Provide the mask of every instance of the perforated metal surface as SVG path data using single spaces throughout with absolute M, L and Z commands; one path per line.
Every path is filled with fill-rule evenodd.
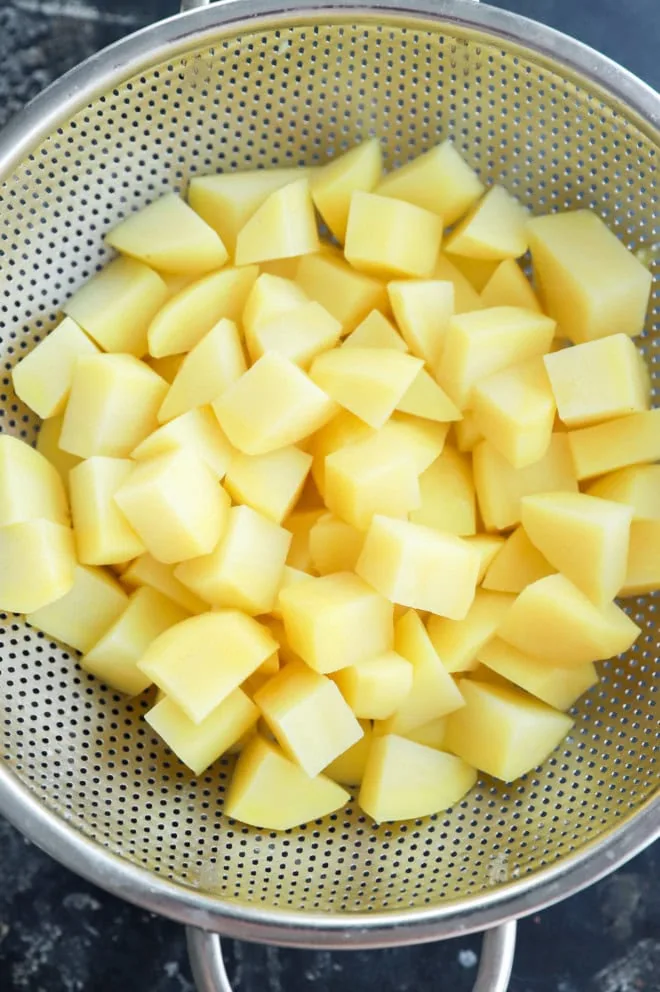
M 502 182 L 537 212 L 586 205 L 596 208 L 631 248 L 650 247 L 658 237 L 657 148 L 643 132 L 597 95 L 466 29 L 423 26 L 406 29 L 395 17 L 353 24 L 327 14 L 324 23 L 270 29 L 229 39 L 157 68 L 107 93 L 48 138 L 0 188 L 0 295 L 0 428 L 34 441 L 37 423 L 12 395 L 9 369 L 54 325 L 65 297 L 107 259 L 101 236 L 119 219 L 171 187 L 184 189 L 191 175 L 246 167 L 319 162 L 370 135 L 381 137 L 389 166 L 403 161 L 449 135 L 485 179 Z M 602 681 L 579 705 L 573 736 L 536 772 L 508 789 L 486 779 L 451 813 L 403 825 L 375 827 L 356 807 L 286 835 L 262 833 L 225 820 L 221 805 L 231 763 L 223 760 L 197 781 L 168 753 L 141 719 L 148 699 L 127 702 L 81 671 L 67 651 L 10 617 L 0 632 L 0 722 L 3 758 L 51 810 L 123 858 L 211 895 L 269 909 L 352 911 L 418 908 L 490 891 L 556 862 L 624 822 L 656 789 L 658 783 L 657 598 L 629 603 L 645 634 L 625 659 L 601 665 Z M 655 306 L 643 342 L 657 389 L 660 346 L 660 265 L 656 252 Z

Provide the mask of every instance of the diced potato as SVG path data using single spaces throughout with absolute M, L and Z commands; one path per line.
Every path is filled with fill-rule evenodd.
M 526 496 L 522 500 L 522 521 L 525 531 L 532 542 L 552 565 L 569 579 L 597 605 L 603 607 L 618 594 L 625 581 L 631 523 L 633 511 L 631 507 L 582 493 L 550 493 Z
M 157 412 L 167 391 L 167 385 L 149 366 L 130 355 L 118 354 L 101 354 L 79 360 L 74 370 L 69 398 L 65 411 L 59 445 L 66 451 L 84 458 L 100 455 L 119 458 L 127 457 L 136 446 L 158 427 Z
M 472 401 L 476 428 L 510 463 L 515 468 L 521 468 L 539 461 L 546 454 L 551 439 L 556 412 L 555 401 L 543 360 L 539 357 L 506 368 L 479 380 L 473 388 Z
M 471 468 L 468 458 L 446 445 L 441 454 L 419 478 L 421 502 L 419 508 L 411 510 L 409 518 L 412 522 L 460 536 L 474 535 L 476 531 L 476 500 Z
M 358 270 L 381 277 L 396 276 L 425 278 L 431 275 L 436 262 L 442 237 L 442 219 L 433 213 L 404 201 L 357 191 L 351 198 L 345 241 L 345 258 Z
M 528 245 L 526 228 L 527 220 L 527 213 L 503 187 L 493 186 L 458 225 L 447 239 L 445 249 L 448 253 L 481 259 L 497 259 L 518 258 L 526 253 Z
M 234 455 L 225 480 L 225 487 L 234 502 L 246 504 L 276 523 L 280 523 L 290 514 L 298 499 L 311 466 L 312 456 L 292 445 L 258 456 L 249 456 L 238 452 Z
M 407 414 L 395 412 L 378 434 L 385 443 L 409 455 L 414 462 L 418 473 L 423 473 L 440 455 L 444 449 L 445 441 L 450 425 L 446 423 L 440 423 Z
M 269 612 L 275 604 L 291 539 L 290 534 L 271 520 L 247 506 L 234 506 L 229 511 L 217 545 L 209 554 L 180 563 L 175 570 L 175 577 L 203 599 L 215 606 L 240 609 L 253 616 Z
M 308 178 L 301 178 L 270 193 L 239 231 L 236 238 L 235 258 L 236 266 L 275 259 L 289 258 L 315 252 L 321 247 L 318 238 L 313 202 L 311 198 Z
M 480 556 L 480 567 L 477 580 L 478 584 L 482 583 L 492 562 L 503 546 L 505 541 L 504 537 L 499 535 L 483 534 L 477 534 L 465 538 L 478 552 Z
M 452 225 L 481 195 L 484 188 L 475 171 L 468 165 L 457 151 L 451 141 L 447 140 L 416 157 L 410 162 L 395 170 L 385 177 L 377 188 L 377 194 L 406 201 L 441 216 L 444 226 Z
M 283 356 L 270 351 L 260 358 L 241 378 L 231 385 L 213 405 L 214 410 L 222 428 L 233 445 L 246 454 L 259 455 L 296 443 L 314 433 L 330 420 L 337 410 L 335 403 L 299 368 Z
M 172 273 L 205 273 L 222 266 L 228 258 L 228 253 L 220 237 L 175 193 L 168 193 L 124 219 L 106 235 L 104 242 L 123 254 L 139 260 L 156 269 Z
M 468 280 L 477 293 L 481 294 L 486 285 L 498 267 L 502 263 L 498 260 L 474 258 L 457 255 L 452 256 L 452 262 L 455 266 Z
M 69 513 L 66 495 L 60 475 L 45 457 L 25 442 L 7 433 L 0 433 L 0 528 L 30 520 L 42 519 L 65 525 L 69 524 Z M 1 570 L 6 568 L 4 561 Z
M 496 638 L 487 642 L 480 650 L 478 656 L 480 663 L 517 686 L 551 706 L 562 711 L 568 710 L 587 690 L 597 684 L 599 680 L 597 672 L 592 663 L 572 668 L 562 668 L 537 659 L 521 652 L 501 639 Z
M 140 693 L 151 684 L 152 679 L 138 668 L 138 664 L 154 640 L 165 631 L 187 619 L 189 615 L 184 609 L 150 587 L 145 586 L 134 591 L 123 611 L 81 659 L 81 666 L 115 690 L 133 695 Z
M 515 599 L 513 595 L 477 589 L 473 602 L 464 619 L 454 620 L 432 615 L 428 620 L 427 631 L 434 648 L 449 673 L 470 671 L 476 668 L 479 651 L 496 633 L 511 607 Z
M 483 578 L 483 589 L 509 593 L 519 593 L 528 585 L 556 571 L 539 550 L 532 544 L 523 527 L 517 527 L 510 535 L 496 553 Z
M 540 313 L 513 307 L 498 307 L 455 316 L 450 319 L 441 360 L 437 372 L 438 382 L 461 409 L 470 405 L 475 384 L 485 377 L 512 365 L 548 352 L 555 330 L 554 322 Z
M 446 748 L 477 768 L 509 783 L 539 765 L 560 743 L 573 726 L 573 720 L 566 715 L 516 689 L 468 680 L 464 680 L 461 686 L 467 705 L 448 717 L 445 744 Z
M 220 481 L 226 474 L 235 453 L 222 431 L 210 406 L 200 406 L 190 410 L 160 427 L 137 446 L 131 454 L 132 459 L 142 461 L 167 452 L 188 449 L 206 464 L 216 478 Z
M 521 592 L 500 626 L 498 636 L 523 652 L 551 664 L 569 668 L 615 656 L 629 649 L 640 633 L 639 627 L 614 603 L 608 603 L 605 607 L 599 608 L 569 580 L 558 573 L 536 581 Z
M 585 490 L 588 494 L 626 504 L 633 508 L 633 520 L 653 520 L 660 519 L 660 465 L 641 465 L 622 469 L 606 475 L 589 484 Z
M 228 268 L 207 275 L 184 288 L 167 302 L 154 317 L 148 328 L 149 351 L 152 356 L 163 357 L 190 351 L 221 321 L 226 320 L 235 322 L 239 320 L 248 295 L 258 275 L 258 267 L 254 265 L 241 268 Z
M 159 276 L 165 284 L 168 295 L 168 299 L 174 296 L 199 279 L 198 273 L 171 273 L 160 271 Z
M 289 515 L 284 522 L 286 529 L 290 531 L 293 536 L 286 564 L 301 571 L 311 573 L 313 569 L 311 558 L 309 537 L 311 529 L 319 518 L 326 512 L 323 508 L 308 510 L 296 511 Z
M 289 280 L 295 280 L 300 261 L 300 257 L 293 257 L 291 258 L 269 260 L 259 264 L 259 269 L 261 274 L 266 274 L 275 276 Z
M 412 354 L 424 360 L 432 371 L 437 370 L 442 354 L 450 319 L 454 312 L 454 287 L 451 282 L 433 279 L 420 280 L 393 281 L 388 284 L 388 293 L 393 312 L 402 335 Z
M 249 678 L 244 681 L 243 686 L 244 690 L 252 699 L 256 693 L 260 689 L 278 673 L 281 669 L 279 655 L 279 651 L 277 651 L 265 660 Z M 270 730 L 266 727 L 267 732 L 266 736 L 270 736 Z M 260 713 L 259 715 L 262 723 L 265 725 Z
M 313 455 L 312 476 L 319 492 L 323 494 L 325 490 L 325 459 L 329 455 L 352 443 L 374 436 L 376 432 L 363 421 L 347 411 L 340 409 L 338 413 L 322 428 L 313 436 L 311 450 Z
M 320 575 L 328 575 L 336 572 L 353 571 L 364 542 L 364 534 L 349 524 L 329 513 L 318 518 L 309 531 L 309 552 L 313 568 Z
M 552 492 L 577 492 L 578 488 L 566 434 L 552 434 L 549 447 L 544 457 L 534 464 L 516 470 L 488 441 L 479 442 L 473 452 L 473 474 L 479 507 L 486 529 L 505 530 L 521 522 L 521 498 L 527 495 Z
M 299 765 L 288 759 L 276 745 L 257 735 L 243 749 L 237 762 L 224 806 L 224 815 L 266 830 L 288 830 L 303 823 L 316 820 L 342 807 L 350 797 L 348 792 L 335 782 L 322 774 L 311 779 Z
M 286 634 L 282 620 L 275 617 L 271 614 L 260 618 L 260 623 L 265 626 L 278 645 L 278 653 L 280 660 L 280 666 L 282 667 L 292 662 L 300 660 L 298 656 L 293 650 L 290 645 Z
M 174 577 L 174 565 L 167 565 L 154 559 L 151 555 L 145 553 L 128 565 L 121 575 L 122 583 L 129 588 L 135 588 L 147 586 L 156 590 L 185 609 L 190 614 L 199 614 L 208 610 L 210 606 L 194 594 Z
M 466 616 L 474 598 L 480 562 L 479 554 L 459 538 L 421 525 L 382 516 L 375 516 L 367 533 L 364 546 L 356 567 L 356 573 L 390 600 L 401 605 L 432 612 L 458 620 Z
M 309 302 L 307 295 L 297 283 L 289 279 L 262 272 L 253 285 L 244 305 L 242 323 L 249 353 L 253 350 L 255 333 L 261 327 L 277 318 L 293 311 Z
M 30 614 L 61 598 L 69 592 L 74 583 L 76 562 L 72 530 L 60 524 L 47 519 L 30 519 L 0 527 L 0 611 Z
M 286 634 L 291 647 L 310 667 L 324 675 L 383 653 L 391 648 L 393 636 L 392 604 L 353 573 L 337 573 L 290 586 L 281 592 L 279 598 Z
M 404 395 L 397 405 L 397 410 L 419 417 L 443 423 L 460 420 L 463 416 L 461 412 L 443 390 L 425 369 L 421 369 Z
M 581 480 L 588 479 L 632 465 L 660 460 L 660 408 L 634 414 L 593 426 L 570 431 L 566 434 L 577 477 Z
M 277 650 L 277 644 L 266 627 L 244 614 L 234 610 L 220 610 L 187 619 L 167 630 L 153 641 L 143 654 L 138 666 L 142 672 L 171 698 L 193 722 L 198 724 L 203 720 L 268 658 Z
M 511 306 L 538 311 L 542 309 L 532 286 L 519 265 L 512 257 L 500 263 L 480 291 L 483 306 L 487 308 L 503 306 Z
M 69 476 L 70 470 L 80 463 L 81 459 L 76 456 L 62 450 L 59 446 L 59 442 L 63 420 L 63 414 L 43 421 L 40 426 L 36 446 L 36 450 L 47 459 L 57 472 L 62 480 L 66 493 L 69 488 Z
M 380 280 L 353 269 L 341 258 L 329 253 L 319 253 L 301 258 L 296 275 L 296 281 L 308 297 L 318 302 L 342 324 L 342 334 L 347 334 L 354 330 L 374 308 L 385 312 L 389 309 L 386 286 Z
M 167 563 L 179 562 L 210 553 L 218 542 L 226 523 L 230 502 L 229 497 L 203 462 L 187 449 L 180 449 L 137 463 L 131 474 L 115 493 L 116 502 L 150 554 L 158 560 Z
M 145 359 L 147 365 L 169 384 L 171 385 L 178 372 L 185 357 L 185 354 L 163 356 L 162 358 L 149 357 Z
M 106 352 L 126 353 L 142 358 L 148 351 L 147 333 L 150 322 L 168 298 L 169 289 L 161 276 L 142 262 L 133 258 L 119 257 L 112 261 L 76 290 L 72 297 L 64 304 L 63 311 L 71 318 Z
M 61 323 L 15 366 L 12 372 L 12 378 L 16 395 L 43 420 L 63 412 L 69 393 L 75 365 L 80 357 L 97 354 L 99 349 L 71 318 L 65 317 Z
M 446 717 L 440 717 L 410 731 L 404 735 L 407 739 L 426 746 L 435 748 L 442 751 L 446 732 Z
M 314 203 L 326 225 L 339 242 L 343 242 L 345 238 L 351 199 L 353 193 L 358 190 L 370 192 L 378 185 L 382 175 L 382 155 L 378 139 L 374 138 L 362 143 L 316 170 L 311 182 L 311 192 Z
M 334 400 L 374 428 L 382 427 L 407 391 L 423 365 L 421 360 L 398 351 L 375 348 L 339 349 L 330 350 L 316 357 L 310 371 L 310 378 Z
M 363 721 L 358 721 L 364 735 L 353 745 L 330 763 L 324 770 L 324 775 L 339 783 L 350 787 L 361 785 L 372 739 L 372 728 L 371 721 Z
M 379 310 L 372 310 L 350 334 L 344 340 L 343 347 L 367 348 L 383 348 L 406 352 L 408 348 L 405 342 L 393 325 Z
M 251 360 L 255 361 L 269 350 L 278 352 L 303 369 L 307 369 L 316 356 L 336 346 L 341 335 L 341 323 L 316 301 L 309 301 L 290 311 L 280 314 L 257 327 L 249 340 Z
M 332 676 L 341 693 L 355 715 L 364 719 L 383 720 L 393 715 L 409 694 L 413 683 L 413 666 L 409 661 L 394 651 L 390 651 L 342 669 Z
M 115 579 L 102 569 L 77 565 L 75 569 L 73 586 L 63 597 L 27 615 L 26 619 L 32 626 L 80 652 L 86 652 L 94 645 L 127 606 L 128 598 L 126 593 Z
M 311 575 L 289 565 L 285 565 L 283 569 L 281 579 L 276 598 L 275 604 L 270 612 L 270 616 L 278 620 L 282 620 L 282 613 L 279 601 L 279 597 L 282 591 L 290 586 L 309 579 Z
M 459 314 L 484 308 L 480 296 L 466 277 L 457 267 L 454 260 L 450 260 L 441 250 L 432 275 L 432 279 L 451 282 L 454 287 L 454 313 Z
M 633 521 L 631 527 L 629 553 L 626 576 L 620 595 L 624 597 L 642 595 L 660 589 L 660 519 Z
M 536 217 L 528 223 L 527 231 L 533 260 L 535 277 L 544 309 L 558 322 L 564 336 L 577 343 L 620 333 L 635 337 L 643 329 L 652 281 L 651 273 L 619 240 L 598 216 L 588 209 Z
M 395 820 L 415 819 L 447 809 L 460 800 L 476 784 L 477 771 L 460 758 L 437 750 L 396 735 L 391 734 L 373 738 L 358 799 L 360 807 L 378 823 Z
M 453 427 L 458 450 L 464 453 L 473 451 L 476 445 L 484 438 L 476 424 L 476 416 L 472 410 L 465 410 L 461 420 L 454 423 Z
M 227 697 L 200 724 L 195 724 L 176 703 L 167 697 L 163 698 L 145 714 L 145 719 L 177 757 L 198 776 L 256 725 L 259 714 L 257 707 L 241 689 L 237 689 Z
M 131 560 L 146 551 L 144 545 L 115 502 L 114 495 L 131 474 L 133 463 L 128 459 L 119 459 L 96 456 L 82 462 L 70 472 L 71 509 L 78 560 L 83 564 L 94 565 L 105 565 Z

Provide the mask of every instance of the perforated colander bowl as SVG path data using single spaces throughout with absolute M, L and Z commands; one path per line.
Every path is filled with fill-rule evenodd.
M 94 57 L 50 88 L 16 119 L 0 139 L 0 428 L 34 442 L 38 421 L 13 395 L 10 371 L 15 362 L 50 330 L 66 297 L 109 258 L 102 235 L 120 219 L 171 188 L 184 190 L 191 176 L 221 170 L 321 162 L 369 136 L 379 136 L 390 168 L 449 136 L 485 179 L 502 183 L 536 212 L 584 206 L 594 207 L 630 248 L 652 251 L 658 237 L 660 97 L 622 69 L 582 45 L 528 20 L 464 0 L 417 0 L 407 10 L 390 0 L 368 7 L 349 0 L 291 5 L 289 0 L 229 0 L 150 27 Z M 644 633 L 627 656 L 601 665 L 602 681 L 578 704 L 572 736 L 539 769 L 509 787 L 484 777 L 466 799 L 448 813 L 405 824 L 376 826 L 354 805 L 323 820 L 283 834 L 256 831 L 224 818 L 222 808 L 231 762 L 223 759 L 197 780 L 160 744 L 142 717 L 150 702 L 121 698 L 82 671 L 68 650 L 10 616 L 0 630 L 1 810 L 32 839 L 69 866 L 121 896 L 207 931 L 283 944 L 362 947 L 430 940 L 498 925 L 552 902 L 595 880 L 649 843 L 659 830 L 656 598 L 628 602 Z M 199 988 L 227 988 L 216 938 L 190 933 Z M 511 924 L 490 940 L 478 987 L 504 988 L 511 965 Z M 658 281 L 642 344 L 657 385 L 660 350 Z

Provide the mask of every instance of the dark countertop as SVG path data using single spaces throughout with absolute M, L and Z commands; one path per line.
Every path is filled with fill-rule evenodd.
M 148 992 L 193 992 L 181 928 L 108 896 L 56 864 L 0 820 L 0 992 Z M 660 850 L 649 850 L 616 873 L 584 893 L 521 923 L 511 992 L 660 992 Z M 51 80 L 99 48 L 159 16 L 176 12 L 174 0 L 98 0 L 96 7 L 88 0 L 0 0 L 0 125 Z M 238 992 L 259 992 L 309 988 L 324 992 L 338 992 L 351 983 L 361 992 L 378 987 L 399 992 L 439 989 L 468 992 L 474 980 L 478 939 L 468 938 L 442 944 L 369 953 L 343 953 L 283 951 L 232 942 L 227 947 L 230 975 Z M 656 87 L 660 87 L 660 62 L 656 54 L 660 33 L 660 0 L 498 0 L 496 5 L 522 12 L 579 37 L 626 65 Z

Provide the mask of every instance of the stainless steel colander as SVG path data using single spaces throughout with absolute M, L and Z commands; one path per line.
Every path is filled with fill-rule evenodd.
M 596 209 L 629 247 L 652 249 L 658 239 L 660 96 L 600 54 L 529 20 L 465 0 L 381 0 L 371 7 L 352 0 L 225 0 L 138 32 L 69 73 L 24 110 L 0 138 L 0 429 L 34 441 L 38 422 L 11 392 L 11 366 L 53 326 L 64 299 L 108 258 L 101 237 L 118 220 L 172 187 L 184 190 L 191 175 L 220 170 L 320 162 L 372 134 L 382 139 L 389 167 L 400 163 L 447 136 L 488 179 L 500 182 L 537 212 L 587 205 Z M 504 990 L 512 964 L 515 918 L 558 900 L 603 876 L 644 847 L 660 832 L 657 597 L 629 602 L 644 633 L 628 656 L 603 664 L 601 683 L 578 704 L 575 732 L 542 767 L 509 787 L 485 778 L 453 811 L 407 824 L 375 826 L 355 806 L 288 834 L 261 832 L 223 818 L 222 802 L 231 765 L 223 759 L 197 780 L 162 746 L 141 718 L 149 703 L 117 696 L 78 668 L 71 654 L 12 616 L 0 628 L 1 811 L 28 836 L 62 862 L 114 893 L 189 925 L 193 967 L 200 990 L 228 989 L 216 933 L 279 944 L 359 948 L 428 941 L 490 927 L 477 988 Z M 643 342 L 657 388 L 660 353 L 660 280 Z

